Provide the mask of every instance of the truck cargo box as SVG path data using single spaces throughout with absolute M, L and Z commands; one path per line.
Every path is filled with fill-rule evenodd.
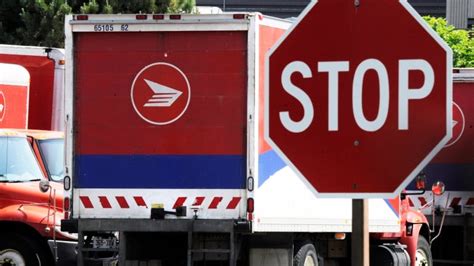
M 32 46 L 6 45 L 0 44 L 0 63 L 16 64 L 25 68 L 30 77 L 30 87 L 28 107 L 28 123 L 27 128 L 33 129 L 56 130 L 64 130 L 64 73 L 65 69 L 64 64 L 64 49 Z
M 149 218 L 152 204 L 161 204 L 168 212 L 185 205 L 188 209 L 187 216 L 179 219 L 230 219 L 252 221 L 252 231 L 307 232 L 346 232 L 351 230 L 351 199 L 318 199 L 276 154 L 264 140 L 264 55 L 291 24 L 286 21 L 268 17 L 256 13 L 210 15 L 78 15 L 68 17 L 66 25 L 67 77 L 66 90 L 67 144 L 67 168 L 74 187 L 66 194 L 73 202 L 72 217 L 84 219 L 103 218 Z M 370 232 L 400 232 L 400 199 L 392 199 L 370 199 Z M 176 219 L 171 214 L 165 218 Z

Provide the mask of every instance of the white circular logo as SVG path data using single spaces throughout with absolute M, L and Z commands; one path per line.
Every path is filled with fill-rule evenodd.
M 146 66 L 136 75 L 131 88 L 131 101 L 134 109 L 139 116 L 147 122 L 156 125 L 164 125 L 172 123 L 179 119 L 185 112 L 190 102 L 191 94 L 190 86 L 187 78 L 183 72 L 177 67 L 171 64 L 162 62 L 158 62 Z

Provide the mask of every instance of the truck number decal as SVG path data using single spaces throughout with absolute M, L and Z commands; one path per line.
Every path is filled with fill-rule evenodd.
M 98 24 L 94 25 L 94 31 L 99 32 L 109 32 L 114 30 L 114 28 L 112 24 Z
M 121 31 L 128 31 L 128 24 L 122 24 L 121 27 Z

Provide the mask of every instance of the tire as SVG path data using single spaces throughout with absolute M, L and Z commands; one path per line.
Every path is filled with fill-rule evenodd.
M 293 265 L 296 266 L 319 266 L 318 258 L 316 250 L 313 244 L 311 243 L 306 242 L 300 246 L 297 250 L 297 251 L 294 256 L 294 260 Z
M 40 266 L 41 264 L 37 248 L 34 240 L 24 236 L 18 234 L 8 233 L 2 233 L 2 237 L 0 240 L 0 265 Z
M 428 242 L 424 237 L 420 235 L 418 239 L 416 253 L 415 266 L 433 266 L 433 262 L 431 250 Z

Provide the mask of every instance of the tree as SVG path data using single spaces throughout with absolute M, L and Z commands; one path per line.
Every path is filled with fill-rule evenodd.
M 451 48 L 453 51 L 453 67 L 474 67 L 474 38 L 470 36 L 468 31 L 459 29 L 457 29 L 453 26 L 448 24 L 445 18 L 438 18 L 427 16 L 425 16 L 424 19 L 440 36 Z
M 16 43 L 27 45 L 49 46 L 60 47 L 64 47 L 64 19 L 65 15 L 71 13 L 72 9 L 64 0 L 22 0 L 21 3 L 23 7 L 21 10 L 20 17 L 24 27 L 17 28 L 18 42 Z
M 17 44 L 37 46 L 64 47 L 64 16 L 71 13 L 104 14 L 120 13 L 124 14 L 129 13 L 191 13 L 195 5 L 195 0 L 0 0 L 0 43 Z

